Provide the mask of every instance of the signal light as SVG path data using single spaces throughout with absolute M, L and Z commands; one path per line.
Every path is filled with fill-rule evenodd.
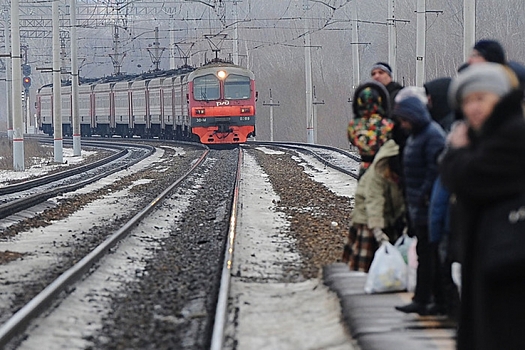
M 31 86 L 31 78 L 29 77 L 24 77 L 23 80 L 23 85 L 26 90 Z

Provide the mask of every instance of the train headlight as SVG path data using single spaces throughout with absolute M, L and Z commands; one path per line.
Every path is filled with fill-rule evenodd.
M 241 113 L 250 113 L 251 109 L 252 108 L 241 108 Z
M 205 113 L 205 109 L 196 109 L 195 112 L 195 114 L 200 115 L 204 115 Z
M 217 72 L 217 75 L 219 79 L 224 80 L 226 78 L 227 74 L 224 70 L 221 70 Z

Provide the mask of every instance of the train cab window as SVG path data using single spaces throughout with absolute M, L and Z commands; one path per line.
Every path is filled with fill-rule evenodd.
M 195 100 L 216 100 L 220 98 L 219 80 L 212 74 L 207 75 L 195 78 L 194 81 L 193 92 Z
M 230 74 L 226 79 L 224 83 L 224 99 L 250 99 L 250 79 L 249 77 L 232 74 Z

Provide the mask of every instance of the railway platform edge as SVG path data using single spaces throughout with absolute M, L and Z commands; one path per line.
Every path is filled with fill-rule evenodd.
M 455 349 L 455 341 L 456 325 L 445 316 L 420 316 L 416 314 L 405 314 L 394 309 L 395 305 L 402 305 L 410 302 L 413 293 L 401 293 L 367 294 L 363 291 L 367 274 L 360 272 L 350 271 L 345 263 L 335 263 L 324 267 L 323 272 L 324 283 L 334 292 L 338 295 L 341 305 L 342 317 L 352 336 L 356 341 L 361 350 L 409 350 L 432 349 L 448 350 Z

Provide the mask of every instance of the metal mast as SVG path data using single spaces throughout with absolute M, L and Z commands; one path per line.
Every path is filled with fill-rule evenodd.
M 476 6 L 476 0 L 464 0 L 463 6 L 464 8 L 464 54 L 464 60 L 466 62 L 475 43 L 475 28 L 476 24 L 475 20 Z
M 422 87 L 424 83 L 425 75 L 425 61 L 424 61 L 426 46 L 426 40 L 425 42 L 426 34 L 426 0 L 417 0 L 417 7 L 416 11 L 417 13 L 416 17 L 417 19 L 416 46 L 416 86 Z
M 16 171 L 25 171 L 24 158 L 23 120 L 21 95 L 22 87 L 21 66 L 20 43 L 19 20 L 19 0 L 11 0 L 11 17 L 12 67 L 12 87 L 14 92 L 12 97 L 13 107 L 13 169 Z
M 394 81 L 397 81 L 397 34 L 395 16 L 395 0 L 389 0 L 388 13 L 388 17 L 387 21 L 388 25 L 388 62 L 392 69 L 392 77 Z
M 311 59 L 311 42 L 309 29 L 307 16 L 306 16 L 308 8 L 308 0 L 304 0 L 304 5 L 305 15 L 304 19 L 305 43 L 305 77 L 306 87 L 305 91 L 306 95 L 306 107 L 307 129 L 307 143 L 314 144 L 315 142 L 315 130 L 313 114 L 312 80 Z
M 78 60 L 77 53 L 78 45 L 77 41 L 76 0 L 70 0 L 70 19 L 71 25 L 70 29 L 71 47 L 71 75 L 72 79 L 71 83 L 72 91 L 72 113 L 73 135 L 73 156 L 81 156 L 81 136 L 79 110 L 79 94 L 78 89 L 79 83 Z
M 60 52 L 61 48 L 60 44 L 59 13 L 59 5 L 58 0 L 54 0 L 52 3 L 52 10 L 53 38 L 52 42 L 53 56 L 53 67 L 52 71 L 53 77 L 53 105 L 52 107 L 53 111 L 54 133 L 54 161 L 58 163 L 63 163 L 63 140 L 62 119 L 61 106 L 62 108 L 61 97 L 61 80 L 60 57 Z

